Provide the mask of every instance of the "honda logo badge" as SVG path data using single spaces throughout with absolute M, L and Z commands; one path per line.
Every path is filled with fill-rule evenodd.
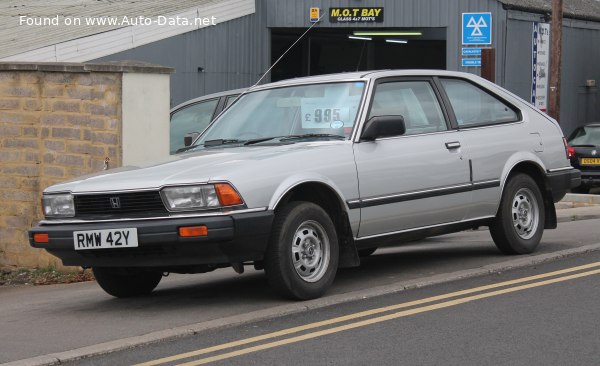
M 112 208 L 115 209 L 121 208 L 120 198 L 118 197 L 110 197 L 110 203 Z
M 590 153 L 595 156 L 597 153 L 597 152 L 598 151 L 594 150 Z

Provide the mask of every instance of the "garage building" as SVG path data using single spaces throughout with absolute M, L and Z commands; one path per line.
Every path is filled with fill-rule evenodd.
M 266 81 L 336 72 L 396 68 L 425 68 L 455 70 L 480 74 L 481 49 L 494 48 L 495 82 L 527 100 L 535 96 L 537 105 L 543 110 L 547 96 L 550 6 L 549 0 L 322 0 L 308 1 L 286 0 L 250 0 L 144 1 L 143 7 L 137 2 L 115 4 L 105 0 L 73 1 L 73 7 L 64 7 L 64 1 L 50 0 L 45 7 L 29 7 L 24 0 L 22 7 L 6 9 L 0 34 L 9 44 L 0 48 L 0 61 L 95 61 L 137 60 L 173 67 L 176 71 L 171 77 L 171 105 L 205 94 L 253 85 L 278 58 L 320 17 L 319 21 L 265 77 Z M 578 125 L 600 120 L 600 97 L 596 86 L 600 79 L 600 2 L 594 0 L 566 0 L 564 9 L 560 122 L 567 135 Z M 31 17 L 58 14 L 64 18 L 74 14 L 143 17 L 173 19 L 177 16 L 202 19 L 199 25 L 146 25 L 142 24 L 93 26 L 15 26 L 22 15 Z

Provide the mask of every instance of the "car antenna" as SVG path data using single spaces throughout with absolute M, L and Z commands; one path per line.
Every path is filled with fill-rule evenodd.
M 325 14 L 323 13 L 303 34 L 298 37 L 294 43 L 289 46 L 281 55 L 263 74 L 258 80 L 257 82 L 246 89 L 239 95 L 236 98 L 232 104 L 238 99 L 245 94 L 251 89 L 257 86 L 267 75 L 283 58 L 310 30 L 317 24 L 319 23 L 321 19 Z
M 363 41 L 363 44 L 361 48 L 361 52 L 356 66 L 356 70 L 354 71 L 359 71 L 359 69 L 362 59 L 365 47 L 366 47 L 367 41 Z
M 250 90 L 259 84 L 265 77 L 283 58 L 312 28 L 319 23 L 321 19 L 325 14 L 323 13 L 303 34 L 298 37 L 295 42 L 286 49 L 283 53 L 263 74 L 256 83 L 247 88 L 241 93 L 226 107 L 212 120 L 215 120 L 232 105 L 241 97 L 247 93 Z M 194 146 L 202 134 L 199 134 L 190 146 Z M 212 121 L 209 125 L 212 125 Z
M 261 77 L 256 83 L 249 88 L 249 89 L 258 85 L 263 79 L 283 58 L 308 32 L 319 22 L 324 15 L 325 14 L 322 14 L 298 39 L 277 59 Z

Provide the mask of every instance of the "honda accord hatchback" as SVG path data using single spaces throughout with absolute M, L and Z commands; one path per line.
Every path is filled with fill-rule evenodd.
M 544 229 L 557 228 L 555 204 L 571 188 L 579 184 L 579 171 L 570 166 L 561 129 L 555 121 L 513 94 L 477 76 L 465 73 L 427 70 L 406 70 L 345 73 L 287 80 L 252 88 L 216 118 L 185 152 L 146 166 L 125 166 L 45 188 L 42 199 L 45 219 L 29 231 L 31 246 L 44 249 L 62 259 L 64 264 L 92 268 L 99 285 L 109 294 L 120 297 L 148 294 L 156 287 L 164 273 L 201 273 L 228 266 L 241 273 L 246 265 L 265 270 L 269 285 L 282 296 L 295 299 L 308 299 L 321 296 L 331 286 L 338 268 L 360 265 L 359 252 L 367 253 L 378 247 L 401 244 L 409 240 L 487 226 L 498 249 L 505 254 L 532 253 L 539 244 Z

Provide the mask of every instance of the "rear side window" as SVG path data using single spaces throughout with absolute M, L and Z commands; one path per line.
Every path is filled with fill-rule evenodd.
M 211 121 L 219 99 L 219 98 L 201 102 L 187 106 L 179 110 L 172 114 L 170 124 L 170 153 L 173 154 L 180 148 L 184 147 L 184 136 L 189 133 L 194 132 L 202 132 L 208 125 Z
M 508 104 L 496 97 L 488 93 L 467 81 L 455 79 L 441 79 L 442 84 L 449 99 L 459 127 L 515 122 L 520 119 L 518 111 L 515 107 Z
M 225 108 L 229 107 L 236 99 L 239 95 L 230 95 L 232 96 L 228 96 L 225 103 Z
M 447 130 L 447 126 L 438 101 L 430 83 L 426 81 L 398 81 L 396 82 L 387 82 L 377 85 L 374 96 L 369 118 L 375 116 L 386 116 L 399 115 L 404 118 L 406 129 L 406 135 L 436 132 Z

